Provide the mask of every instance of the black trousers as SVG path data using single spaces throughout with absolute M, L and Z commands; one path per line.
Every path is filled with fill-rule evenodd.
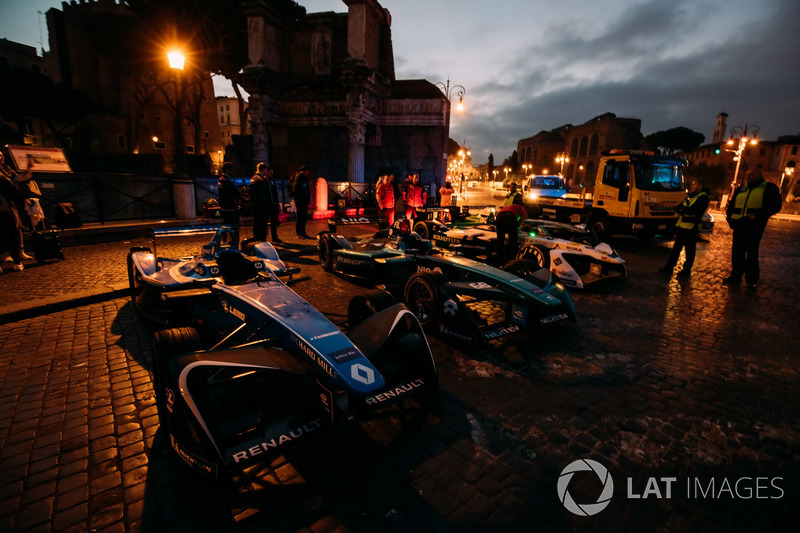
M 686 271 L 691 271 L 695 259 L 696 251 L 696 243 L 699 232 L 697 229 L 692 229 L 676 228 L 675 240 L 672 249 L 671 253 L 667 261 L 667 267 L 674 267 L 678 262 L 681 250 L 685 248 L 685 261 L 682 268 Z
M 308 202 L 299 202 L 295 201 L 297 211 L 296 226 L 296 234 L 299 236 L 306 236 L 306 224 L 308 217 Z
M 273 241 L 278 239 L 277 229 L 279 224 L 278 211 L 269 212 L 269 213 L 254 211 L 253 216 L 253 237 L 260 241 L 267 241 L 267 225 L 269 222 L 271 237 Z
M 513 213 L 507 212 L 502 212 L 497 215 L 496 221 L 497 235 L 497 253 L 505 260 L 514 258 L 517 254 L 519 235 L 519 227 L 517 218 Z M 506 237 L 509 242 L 506 244 Z
M 743 274 L 747 283 L 758 283 L 760 276 L 760 270 L 758 257 L 760 242 L 765 228 L 765 224 L 753 223 L 747 223 L 750 221 L 743 221 L 734 227 L 732 240 L 731 259 L 732 264 L 731 277 L 736 278 L 741 278 Z

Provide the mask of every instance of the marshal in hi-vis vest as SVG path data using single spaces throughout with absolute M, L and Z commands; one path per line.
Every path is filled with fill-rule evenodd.
M 702 214 L 696 215 L 689 215 L 681 214 L 676 223 L 676 227 L 689 230 L 696 228 L 701 221 Z M 705 191 L 702 191 L 691 198 L 686 199 L 682 204 L 684 207 L 684 212 L 690 209 L 697 201 L 702 196 L 709 196 Z
M 746 191 L 739 192 L 736 196 L 734 202 L 734 206 L 730 218 L 736 220 L 746 218 L 751 215 L 758 216 L 763 208 L 763 201 L 764 193 L 767 183 L 766 181 L 763 181 L 755 187 Z

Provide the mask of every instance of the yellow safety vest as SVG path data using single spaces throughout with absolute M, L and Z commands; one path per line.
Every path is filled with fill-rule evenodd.
M 685 215 L 681 214 L 676 223 L 676 227 L 689 230 L 694 229 L 700 221 L 702 214 L 700 216 L 694 215 Z M 686 204 L 687 211 L 702 195 L 709 196 L 704 190 L 689 199 L 684 200 L 683 204 Z
M 763 207 L 763 197 L 767 182 L 763 181 L 752 189 L 748 188 L 747 192 L 739 192 L 735 198 L 734 205 L 730 219 L 737 220 L 753 215 L 758 215 Z

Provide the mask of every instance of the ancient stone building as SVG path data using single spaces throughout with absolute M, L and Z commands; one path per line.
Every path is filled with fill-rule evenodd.
M 638 119 L 618 118 L 614 113 L 605 113 L 577 126 L 568 124 L 549 131 L 543 131 L 531 137 L 518 141 L 517 150 L 519 162 L 534 165 L 529 173 L 559 173 L 560 167 L 555 160 L 559 153 L 566 153 L 570 161 L 564 165 L 563 175 L 575 184 L 590 182 L 594 179 L 596 169 L 602 152 L 614 149 L 647 149 L 640 130 L 642 122 Z
M 244 69 L 240 81 L 250 95 L 250 116 L 256 160 L 270 163 L 280 175 L 286 175 L 307 164 L 314 174 L 332 181 L 373 182 L 378 175 L 390 172 L 400 176 L 417 171 L 425 183 L 443 183 L 446 167 L 446 119 L 450 104 L 441 91 L 426 80 L 395 80 L 390 13 L 375 0 L 344 0 L 348 13 L 310 13 L 298 20 L 285 20 L 264 2 L 253 2 L 248 8 L 249 65 Z

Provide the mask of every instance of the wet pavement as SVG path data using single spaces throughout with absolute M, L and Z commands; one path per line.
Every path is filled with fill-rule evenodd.
M 797 327 L 800 266 L 800 222 L 773 219 L 761 244 L 762 282 L 756 291 L 719 284 L 729 265 L 730 231 L 719 222 L 710 243 L 700 243 L 693 276 L 686 280 L 655 273 L 668 256 L 668 243 L 618 238 L 615 247 L 628 262 L 629 280 L 572 293 L 580 322 L 533 336 L 506 337 L 486 349 L 451 345 L 433 335 L 431 341 L 444 389 L 434 402 L 399 404 L 366 420 L 326 430 L 297 443 L 268 464 L 250 468 L 228 489 L 204 482 L 175 459 L 158 425 L 150 373 L 152 359 L 150 326 L 135 315 L 125 294 L 125 254 L 130 246 L 148 244 L 144 237 L 65 248 L 66 260 L 0 276 L 0 531 L 597 531 L 745 531 L 786 529 L 798 516 L 800 496 L 800 332 Z M 331 318 L 343 315 L 350 296 L 368 289 L 321 271 L 311 242 L 288 239 L 289 226 L 280 229 L 289 246 L 278 248 L 309 277 L 291 287 Z M 608 492 L 592 470 L 561 474 L 572 462 L 589 459 L 607 469 L 614 486 Z M 565 509 L 573 502 L 582 509 L 610 495 L 608 506 L 593 516 L 578 516 Z

